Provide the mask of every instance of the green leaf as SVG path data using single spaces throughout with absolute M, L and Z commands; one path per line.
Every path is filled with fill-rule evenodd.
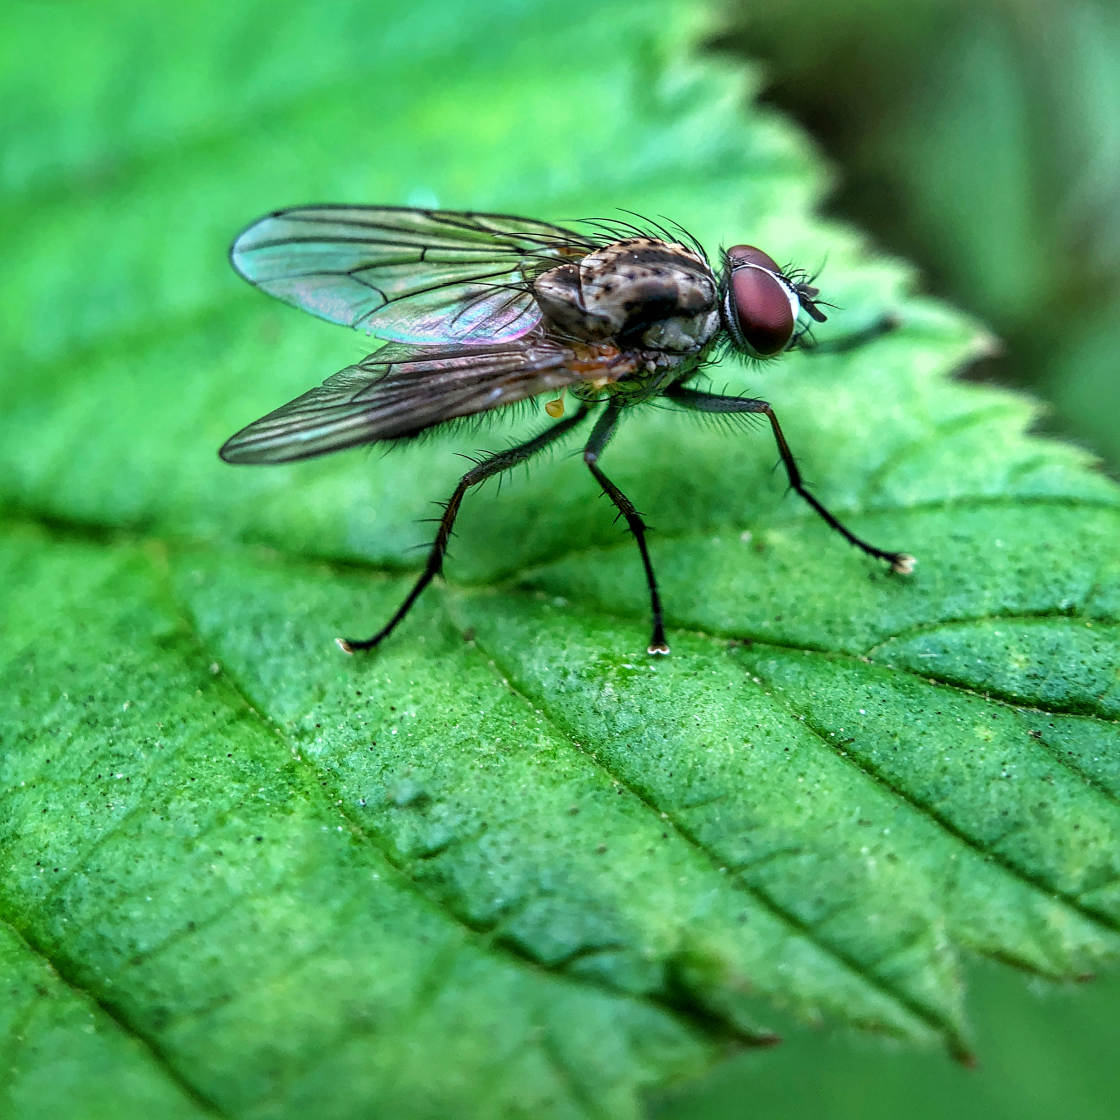
M 5 1015 L 3 1107 L 19 1116 L 110 1113 L 94 1086 L 127 1086 L 128 1115 L 636 1115 L 641 1092 L 806 1021 L 848 1024 L 966 1052 L 961 961 L 981 953 L 1053 978 L 1085 974 L 1118 952 L 1117 571 L 1120 495 L 1076 451 L 1023 435 L 1034 409 L 1020 398 L 947 380 L 987 339 L 962 317 L 910 294 L 908 272 L 812 213 L 826 181 L 802 137 L 748 100 L 750 81 L 699 50 L 704 28 L 693 5 L 491 3 L 467 20 L 434 0 L 408 5 L 202 4 L 179 9 L 20 7 L 0 71 L 13 117 L 2 186 L 10 264 L 4 275 L 2 462 L 5 709 L 0 767 L 0 973 L 12 995 Z M 343 658 L 330 639 L 383 621 L 413 582 L 428 503 L 449 494 L 467 452 L 540 424 L 539 414 L 379 455 L 355 452 L 288 468 L 231 470 L 214 453 L 229 432 L 354 359 L 362 340 L 260 298 L 226 267 L 228 238 L 259 212 L 312 199 L 471 206 L 563 220 L 622 207 L 680 218 L 709 245 L 747 239 L 811 266 L 827 255 L 826 295 L 839 306 L 822 337 L 895 312 L 904 326 L 857 352 L 786 358 L 775 371 L 721 366 L 715 384 L 770 397 L 816 493 L 861 534 L 920 556 L 913 578 L 887 577 L 784 491 L 766 431 L 723 430 L 653 407 L 630 417 L 603 464 L 648 515 L 674 649 L 668 660 L 646 657 L 647 601 L 637 555 L 576 458 L 559 456 L 467 500 L 447 576 L 376 656 Z

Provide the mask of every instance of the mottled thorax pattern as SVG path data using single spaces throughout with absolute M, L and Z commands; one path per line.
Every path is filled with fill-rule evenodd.
M 609 244 L 585 256 L 578 264 L 565 264 L 544 273 L 534 282 L 534 294 L 545 316 L 562 331 L 578 338 L 597 340 L 611 337 L 626 345 L 685 354 L 701 351 L 720 328 L 716 284 L 707 262 L 684 245 L 645 238 L 633 238 Z

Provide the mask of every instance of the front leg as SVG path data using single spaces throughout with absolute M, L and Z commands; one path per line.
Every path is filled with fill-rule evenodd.
M 903 575 L 912 573 L 916 559 L 909 554 L 882 550 L 868 543 L 853 533 L 808 491 L 770 403 L 761 399 L 742 398 L 712 394 L 673 384 L 664 394 L 669 399 L 690 410 L 720 414 L 752 413 L 765 415 L 769 422 L 791 486 L 831 527 L 864 552 L 888 563 L 891 571 Z
M 801 330 L 797 333 L 787 349 L 810 355 L 830 355 L 846 353 L 859 348 L 872 341 L 897 329 L 900 325 L 900 318 L 895 313 L 885 312 L 871 323 L 843 334 L 837 335 L 821 340 L 810 335 L 807 328 Z

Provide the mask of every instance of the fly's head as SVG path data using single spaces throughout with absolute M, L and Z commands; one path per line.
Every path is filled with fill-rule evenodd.
M 817 302 L 818 291 L 803 274 L 786 274 L 768 254 L 753 246 L 737 245 L 724 252 L 724 266 L 720 281 L 720 308 L 724 326 L 737 349 L 756 359 L 765 359 L 777 356 L 794 345 L 806 328 L 798 329 L 798 321 L 803 315 L 819 323 L 826 319 Z

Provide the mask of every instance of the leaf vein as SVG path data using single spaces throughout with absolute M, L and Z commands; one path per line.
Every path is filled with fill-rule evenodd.
M 993 845 L 982 844 L 930 805 L 895 783 L 877 767 L 864 759 L 858 758 L 849 750 L 840 755 L 846 763 L 936 825 L 949 836 L 981 858 L 992 863 L 1023 883 L 1047 897 L 1055 897 L 1083 917 L 1095 922 L 1112 933 L 1120 933 L 1120 921 L 1108 912 L 1082 903 L 1077 895 L 1047 882 L 994 849 Z M 819 727 L 811 716 L 794 704 L 782 690 L 771 689 L 770 695 L 780 703 L 831 751 L 835 747 L 826 730 Z M 751 670 L 756 675 L 763 676 L 756 665 Z M 1021 826 L 1012 826 L 1011 832 Z
M 740 873 L 733 880 L 750 897 L 793 932 L 805 937 L 839 964 L 874 989 L 888 996 L 943 1036 L 954 1052 L 963 1051 L 964 1045 L 954 1026 L 933 1009 L 899 988 L 868 971 L 864 963 L 822 937 L 818 930 L 786 909 L 769 892 Z M 484 650 L 475 636 L 473 643 L 485 663 L 508 684 L 509 688 L 565 739 L 573 749 L 586 757 L 637 800 L 663 824 L 667 825 L 715 869 L 725 866 L 725 862 L 711 850 L 670 810 L 662 810 L 647 794 L 610 768 L 598 755 L 585 750 L 560 720 L 534 703 L 527 693 L 515 683 L 515 675 L 492 651 Z
M 131 1022 L 127 1014 L 112 1002 L 100 996 L 90 988 L 80 983 L 65 957 L 53 957 L 45 945 L 36 938 L 29 928 L 1 914 L 0 919 L 23 943 L 30 953 L 45 963 L 71 993 L 82 1000 L 88 1000 L 125 1037 L 136 1043 L 165 1077 L 194 1104 L 208 1115 L 233 1120 L 232 1116 L 179 1071 L 152 1036 Z

